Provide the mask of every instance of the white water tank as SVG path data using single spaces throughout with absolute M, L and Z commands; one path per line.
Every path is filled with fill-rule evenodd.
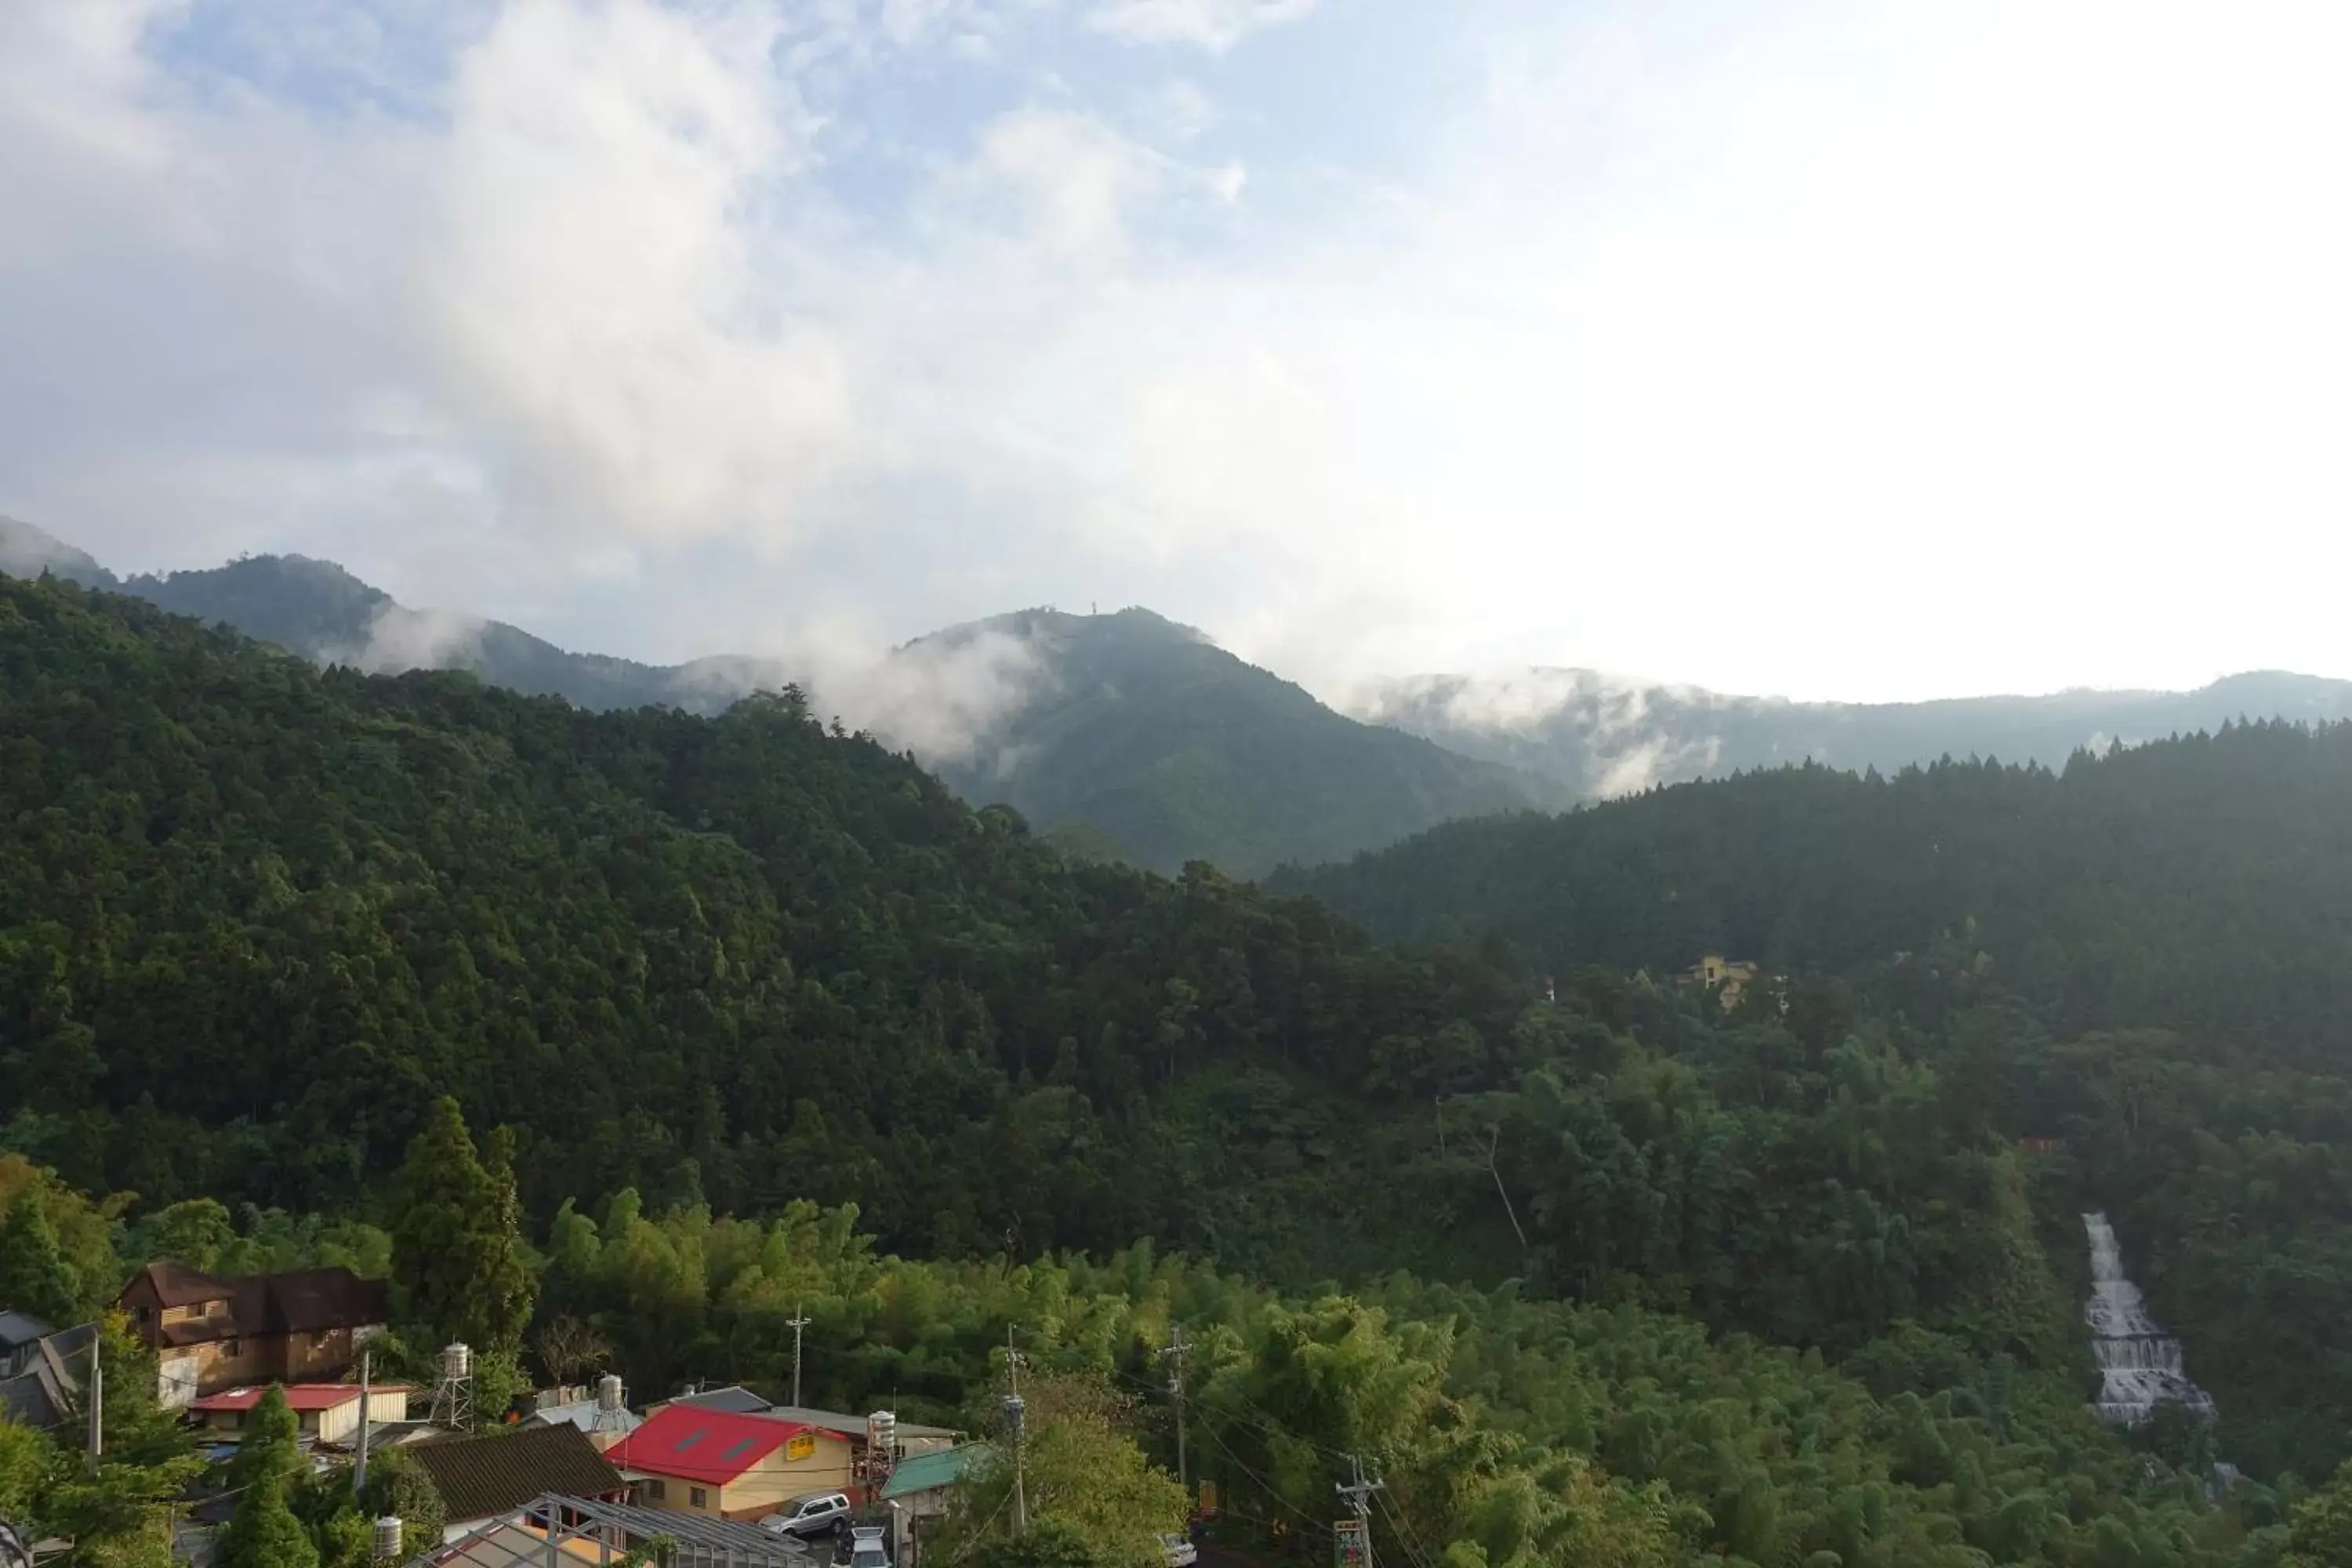
M 387 1515 L 374 1520 L 373 1533 L 373 1556 L 379 1561 L 395 1561 L 401 1556 L 403 1542 L 403 1520 L 395 1515 Z
M 624 1405 L 624 1391 L 621 1378 L 615 1374 L 607 1373 L 599 1378 L 597 1386 L 596 1407 L 599 1412 L 609 1414 L 620 1411 Z
M 440 1361 L 441 1373 L 445 1379 L 454 1381 L 469 1379 L 471 1372 L 471 1352 L 467 1345 L 461 1342 L 449 1343 L 442 1350 Z

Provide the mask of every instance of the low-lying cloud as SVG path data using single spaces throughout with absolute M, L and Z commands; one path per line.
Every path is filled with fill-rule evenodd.
M 2091 683 L 2192 684 L 2226 667 L 2340 665 L 2330 573 L 2268 570 L 2341 531 L 2347 310 L 2352 232 L 2326 190 L 2352 110 L 2330 74 L 2347 23 L 2313 8 L 2216 31 L 2192 12 L 1811 5 L 1697 14 L 1679 5 L 1311 7 L 1305 0 L 691 0 L 313 1 L 6 0 L 0 36 L 0 501 L 131 571 L 212 564 L 244 549 L 331 556 L 416 603 L 463 603 L 572 643 L 669 664 L 730 647 L 786 650 L 793 624 L 845 608 L 897 637 L 1043 598 L 1150 603 L 1320 690 L 1369 670 L 1597 661 L 1748 688 L 1863 698 Z M 1316 92 L 1253 51 L 1309 51 Z M 2003 603 L 2013 636 L 1982 636 L 1983 604 Z

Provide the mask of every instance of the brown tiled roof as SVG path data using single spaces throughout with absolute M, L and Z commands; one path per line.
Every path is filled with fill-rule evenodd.
M 383 1323 L 389 1316 L 387 1288 L 383 1281 L 360 1279 L 348 1268 L 339 1267 L 310 1269 L 262 1277 L 268 1288 L 268 1323 L 271 1331 L 306 1331 Z
M 625 1487 L 621 1476 L 578 1427 L 568 1425 L 528 1427 L 504 1434 L 418 1445 L 404 1450 L 423 1469 L 443 1499 L 451 1523 L 485 1518 L 521 1507 L 545 1493 L 593 1498 L 621 1492 Z
M 243 1337 L 377 1325 L 388 1321 L 388 1289 L 382 1280 L 362 1279 L 341 1266 L 219 1279 L 177 1263 L 150 1263 L 142 1272 L 166 1307 L 226 1300 L 229 1310 L 196 1319 L 157 1325 L 155 1331 L 162 1344 L 182 1346 Z
M 184 1265 L 166 1260 L 148 1264 L 142 1271 L 152 1284 L 159 1300 L 166 1307 L 185 1306 L 206 1300 L 226 1299 L 232 1295 L 231 1284 Z

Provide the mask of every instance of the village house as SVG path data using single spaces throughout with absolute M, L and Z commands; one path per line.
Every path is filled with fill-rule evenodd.
M 892 1511 L 898 1545 L 893 1568 L 917 1568 L 927 1539 L 952 1503 L 957 1487 L 970 1470 L 991 1457 L 992 1449 L 985 1443 L 971 1443 L 929 1451 L 900 1461 L 880 1491 L 880 1500 Z
M 755 1521 L 789 1499 L 817 1491 L 850 1491 L 857 1478 L 852 1442 L 841 1433 L 771 1416 L 712 1409 L 679 1400 L 659 1407 L 606 1455 L 631 1483 L 631 1502 L 651 1508 Z
M 690 1393 L 648 1406 L 648 1416 L 672 1405 L 689 1405 L 794 1423 L 834 1432 L 851 1443 L 858 1457 L 861 1475 L 873 1417 L 809 1407 L 773 1404 L 741 1384 L 733 1384 Z M 956 1447 L 963 1435 L 950 1428 L 893 1420 L 894 1459 L 931 1453 Z
M 628 1489 L 624 1477 L 575 1426 L 558 1424 L 446 1441 L 423 1443 L 404 1450 L 441 1497 L 447 1518 L 443 1541 L 454 1542 L 548 1495 L 614 1502 L 625 1500 Z M 417 1549 L 428 1549 L 433 1542 L 415 1542 Z
M 283 1385 L 284 1399 L 296 1419 L 299 1439 L 331 1445 L 345 1444 L 356 1436 L 362 1412 L 362 1390 L 357 1384 L 309 1384 Z M 187 1406 L 197 1423 L 216 1441 L 234 1441 L 239 1438 L 249 1415 L 267 1394 L 268 1385 L 239 1387 L 200 1397 Z M 402 1384 L 372 1384 L 365 1392 L 365 1414 L 371 1423 L 405 1422 L 411 1388 Z
M 389 1317 L 386 1286 L 338 1267 L 221 1279 L 179 1263 L 150 1263 L 131 1279 L 117 1300 L 135 1332 L 158 1357 L 158 1401 L 170 1408 L 186 1406 L 199 1397 L 237 1387 L 319 1381 L 341 1375 L 354 1364 L 360 1346 L 383 1330 Z
M 0 1358 L 6 1373 L 0 1377 L 0 1415 L 12 1424 L 46 1430 L 58 1427 L 81 1410 L 80 1394 L 98 1327 L 94 1322 L 58 1331 L 28 1314 L 14 1311 L 0 1313 Z
M 1754 962 L 1727 960 L 1718 953 L 1709 953 L 1678 977 L 1678 984 L 1716 991 L 1722 1008 L 1727 1011 L 1735 1005 L 1747 986 L 1757 978 L 1760 968 Z

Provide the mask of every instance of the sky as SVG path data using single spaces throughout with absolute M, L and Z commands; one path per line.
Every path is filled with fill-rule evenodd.
M 714 652 L 830 658 L 1013 607 L 1146 605 L 1329 697 L 1374 674 L 1580 665 L 1745 692 L 1879 700 L 2095 685 L 2187 686 L 2256 667 L 2352 677 L 2344 585 L 2352 563 L 2352 95 L 2339 90 L 2352 12 L 2330 4 L 1362 0 L 5 0 L 0 37 L 0 507 L 131 573 L 289 550 L 336 560 L 408 603 L 498 616 L 571 647 L 667 662 Z

